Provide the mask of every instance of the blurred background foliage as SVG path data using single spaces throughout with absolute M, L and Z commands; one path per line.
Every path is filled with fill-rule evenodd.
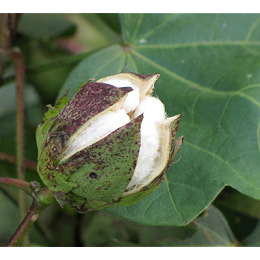
M 61 209 L 57 203 L 53 204 L 42 213 L 36 225 L 31 228 L 30 233 L 31 246 L 256 246 L 260 245 L 260 202 L 229 187 L 225 187 L 210 206 L 195 219 L 184 227 L 141 225 L 116 216 L 106 211 L 92 212 L 82 215 L 67 207 Z M 123 40 L 121 34 L 121 24 L 118 14 L 21 14 L 13 46 L 19 47 L 24 57 L 26 65 L 25 116 L 25 154 L 27 160 L 37 162 L 37 150 L 35 140 L 35 131 L 37 126 L 41 121 L 45 105 L 55 103 L 58 94 L 69 74 L 82 60 L 98 50 L 112 44 L 121 44 Z M 0 91 L 0 151 L 7 154 L 15 155 L 15 79 L 12 61 L 6 61 L 6 68 L 1 82 Z M 18 225 L 17 191 L 13 189 L 0 186 L 0 244 L 4 245 Z M 16 173 L 15 165 L 0 160 L 0 176 L 15 177 Z M 26 169 L 27 181 L 40 180 L 35 169 Z

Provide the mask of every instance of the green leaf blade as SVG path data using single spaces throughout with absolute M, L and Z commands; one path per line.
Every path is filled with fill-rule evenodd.
M 155 93 L 164 103 L 169 117 L 178 114 L 182 115 L 177 135 L 185 135 L 184 144 L 180 151 L 181 160 L 172 166 L 167 173 L 167 179 L 158 189 L 146 198 L 133 206 L 113 208 L 108 210 L 115 214 L 139 223 L 153 225 L 185 225 L 201 213 L 216 197 L 223 188 L 228 185 L 251 197 L 260 200 L 260 178 L 259 174 L 260 166 L 260 69 L 260 16 L 256 14 L 120 14 L 120 20 L 124 42 L 123 47 L 117 45 L 108 47 L 85 60 L 84 74 L 77 66 L 65 84 L 63 89 L 76 83 L 76 87 L 82 83 L 82 78 L 93 77 L 99 78 L 104 76 L 118 73 L 127 66 L 127 71 L 133 71 L 140 74 L 160 73 L 161 76 L 155 85 Z M 89 63 L 95 59 L 94 66 Z

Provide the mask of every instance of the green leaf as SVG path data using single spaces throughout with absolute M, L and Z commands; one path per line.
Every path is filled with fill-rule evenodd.
M 259 247 L 260 245 L 260 222 L 258 222 L 258 223 L 255 228 L 255 229 L 248 237 L 244 239 L 243 243 L 245 246 L 252 247 Z
M 220 207 L 223 207 L 232 210 L 236 212 L 239 212 L 251 217 L 258 219 L 260 218 L 260 201 L 247 196 L 237 192 L 232 192 L 231 194 L 227 194 L 223 196 L 219 196 L 215 202 L 214 200 L 214 204 Z
M 113 45 L 98 52 L 81 62 L 70 74 L 61 91 L 60 95 L 70 87 L 72 88 L 71 94 L 76 90 L 78 86 L 92 77 L 99 78 L 120 72 L 127 67 L 127 71 L 131 71 L 141 74 L 160 73 L 161 76 L 155 85 L 155 92 L 164 103 L 169 117 L 180 113 L 182 117 L 177 135 L 185 135 L 184 144 L 180 151 L 181 160 L 176 164 L 170 167 L 165 181 L 158 189 L 146 198 L 133 206 L 113 208 L 109 211 L 130 220 L 145 224 L 156 225 L 185 225 L 201 213 L 215 198 L 224 187 L 228 185 L 249 196 L 260 200 L 260 159 L 259 155 L 260 145 L 260 14 L 121 14 L 120 18 L 122 34 L 124 41 L 123 45 Z
M 238 245 L 238 244 L 233 235 L 229 227 L 227 222 L 221 212 L 212 206 L 210 206 L 205 212 L 203 216 L 198 218 L 194 223 L 197 228 L 197 232 L 189 238 L 184 240 L 180 240 L 166 239 L 163 241 L 161 241 L 162 245 L 167 246 L 208 246 L 234 246 Z
M 22 34 L 33 38 L 52 37 L 58 36 L 75 25 L 72 22 L 68 20 L 64 14 L 52 13 L 26 13 L 21 16 L 21 20 L 20 20 L 18 28 L 18 32 Z
M 124 67 L 125 61 L 124 52 L 121 46 L 117 45 L 113 45 L 98 52 L 90 56 L 89 58 L 85 59 L 76 66 L 69 75 L 62 88 L 59 93 L 58 98 L 60 98 L 70 87 L 71 89 L 68 96 L 69 100 L 74 94 L 78 88 L 78 87 L 92 78 L 98 79 L 106 76 L 121 72 Z

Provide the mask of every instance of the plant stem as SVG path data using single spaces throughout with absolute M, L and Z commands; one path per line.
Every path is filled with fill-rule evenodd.
M 25 170 L 24 147 L 24 99 L 23 94 L 24 96 L 24 85 L 25 65 L 23 57 L 19 49 L 13 48 L 15 49 L 8 50 L 8 54 L 13 58 L 15 66 L 16 76 L 16 83 L 17 87 L 16 94 L 17 92 L 16 103 L 16 148 L 17 170 L 17 177 L 21 180 L 25 180 Z M 19 216 L 21 221 L 22 221 L 27 211 L 26 198 L 26 194 L 19 190 L 18 199 L 19 197 Z M 24 241 L 24 246 L 29 246 L 29 238 L 26 234 Z
M 4 184 L 10 186 L 18 188 L 26 192 L 27 194 L 32 195 L 32 187 L 30 183 L 26 181 L 18 179 L 12 178 L 10 178 L 0 177 L 0 184 Z
M 43 209 L 49 205 L 53 202 L 53 196 L 51 192 L 46 187 L 41 189 L 40 190 L 40 185 L 37 181 L 32 182 L 28 182 L 17 179 L 0 177 L 0 184 L 16 188 L 18 188 L 24 191 L 29 195 L 33 197 L 39 205 L 40 208 Z M 54 245 L 54 243 L 51 238 L 50 236 L 45 229 L 40 223 L 35 223 L 37 229 L 42 235 L 50 245 Z M 17 199 L 18 198 L 11 193 L 10 195 L 10 190 L 6 190 L 0 185 L 0 189 L 17 205 L 18 204 Z
M 21 14 L 9 13 L 1 13 L 0 16 L 0 48 L 2 48 L 6 50 L 10 48 L 11 48 L 13 40 L 14 39 L 17 26 Z M 1 81 L 3 73 L 4 73 L 5 66 L 4 65 L 3 58 L 2 60 L 0 56 L 0 81 Z M 0 51 L 0 55 L 1 57 L 1 53 Z
M 37 189 L 40 188 L 36 184 L 32 182 L 31 185 L 33 190 L 32 194 L 33 198 L 32 204 L 28 212 L 15 232 L 6 245 L 6 247 L 10 247 L 17 246 L 20 242 L 28 233 L 29 228 L 34 224 L 42 210 L 51 204 L 52 204 L 53 200 L 54 199 L 52 194 L 47 187 L 41 189 Z M 33 189 L 33 186 L 35 186 L 35 189 Z
M 22 55 L 19 49 L 15 48 L 10 48 L 10 46 L 3 46 L 2 49 L 0 44 L 0 53 L 7 55 L 13 58 L 15 67 L 16 75 L 16 91 L 17 95 L 16 100 L 16 157 L 17 175 L 18 179 L 25 181 L 25 168 L 24 147 L 24 96 L 23 98 L 24 92 L 24 85 L 25 67 L 25 63 Z M 26 194 L 20 189 L 18 194 L 19 204 L 19 217 L 21 221 L 22 221 L 27 211 L 26 198 Z M 24 241 L 24 246 L 29 246 L 29 237 L 30 236 L 26 235 Z
M 17 166 L 18 178 L 23 179 L 25 179 L 25 173 L 24 152 L 24 96 L 23 98 L 24 92 L 24 75 L 25 67 L 23 58 L 19 50 L 14 49 L 11 53 L 13 57 L 15 62 L 16 76 L 17 89 L 16 110 L 16 125 L 17 129 L 16 133 L 17 151 Z
M 12 164 L 16 164 L 16 157 L 12 155 L 8 154 L 5 153 L 0 151 L 0 161 L 2 161 L 7 162 Z M 29 169 L 34 170 L 36 171 L 37 169 L 37 162 L 29 160 L 25 160 L 25 167 Z
M 17 176 L 20 180 L 25 181 L 25 170 L 24 147 L 24 100 L 23 96 L 24 92 L 24 86 L 25 64 L 23 57 L 19 49 L 12 48 L 12 41 L 15 35 L 16 29 L 20 14 L 11 14 L 0 14 L 0 54 L 8 55 L 13 58 L 15 67 L 16 75 L 16 83 L 17 87 L 16 91 L 17 95 L 16 102 L 16 148 L 17 170 Z M 26 200 L 26 194 L 19 189 L 19 212 L 20 220 L 22 220 L 27 211 Z M 2 78 L 4 68 L 4 64 L 2 63 L 2 59 L 0 59 L 0 78 Z M 27 246 L 29 245 L 29 237 L 27 234 L 24 240 L 24 245 Z
M 28 213 L 27 214 L 19 226 L 16 231 L 10 239 L 6 245 L 6 247 L 13 247 L 18 245 L 19 243 L 24 237 L 28 232 L 29 228 L 34 224 L 37 219 L 39 215 L 42 210 L 37 203 L 35 199 L 33 199 L 33 201 Z
M 19 49 L 15 48 L 8 48 L 8 46 L 3 48 L 2 49 L 0 44 L 0 54 L 4 54 L 9 56 L 13 58 L 15 67 L 16 75 L 16 91 L 17 95 L 16 100 L 16 157 L 17 173 L 17 177 L 21 180 L 25 180 L 25 169 L 24 146 L 24 96 L 23 98 L 24 92 L 24 87 L 25 67 L 25 63 L 22 55 Z M 18 199 L 19 197 L 19 213 L 21 222 L 27 211 L 26 199 L 26 195 L 19 189 Z M 24 246 L 29 246 L 29 238 L 27 235 L 24 240 Z

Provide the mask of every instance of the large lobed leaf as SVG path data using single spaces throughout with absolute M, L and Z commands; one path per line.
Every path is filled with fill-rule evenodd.
M 81 62 L 70 74 L 61 91 L 60 96 L 71 86 L 71 96 L 78 86 L 92 77 L 99 78 L 120 72 L 127 67 L 127 71 L 131 71 L 141 74 L 161 73 L 161 76 L 155 86 L 155 92 L 165 104 L 168 115 L 182 114 L 179 130 L 177 134 L 185 136 L 184 145 L 180 150 L 181 160 L 172 166 L 167 173 L 167 178 L 159 188 L 149 196 L 135 205 L 110 209 L 109 211 L 124 218 L 144 224 L 157 225 L 186 225 L 208 206 L 225 186 L 229 185 L 241 192 L 256 199 L 260 199 L 260 69 L 260 15 L 256 14 L 121 14 L 120 18 L 123 41 L 122 45 L 113 45 L 98 52 Z

